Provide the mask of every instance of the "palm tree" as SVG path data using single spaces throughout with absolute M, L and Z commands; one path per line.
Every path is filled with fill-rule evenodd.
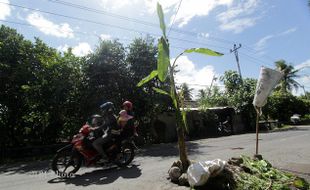
M 187 83 L 183 83 L 181 86 L 181 91 L 183 95 L 184 100 L 187 101 L 191 101 L 192 99 L 192 93 L 193 89 L 188 87 Z
M 206 94 L 205 90 L 201 89 L 198 91 L 198 96 L 199 100 L 201 100 L 205 99 L 206 95 Z
M 294 87 L 297 90 L 301 85 L 294 79 L 299 77 L 297 74 L 298 71 L 299 73 L 299 69 L 294 69 L 294 67 L 286 62 L 285 60 L 280 60 L 275 62 L 276 68 L 280 71 L 284 73 L 284 75 L 282 80 L 280 83 L 279 89 L 283 92 L 291 92 Z

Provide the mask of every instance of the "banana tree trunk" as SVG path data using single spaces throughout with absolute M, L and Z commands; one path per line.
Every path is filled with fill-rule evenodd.
M 189 167 L 189 161 L 187 155 L 185 140 L 184 135 L 184 131 L 182 127 L 178 127 L 177 131 L 178 139 L 179 154 L 181 162 L 182 162 L 183 170 L 182 172 L 186 172 L 188 167 Z
M 189 161 L 187 155 L 185 140 L 184 135 L 184 128 L 185 126 L 183 122 L 184 122 L 181 115 L 179 100 L 179 97 L 176 91 L 176 89 L 173 72 L 174 70 L 174 68 L 170 66 L 169 67 L 170 72 L 171 88 L 171 96 L 174 102 L 175 109 L 176 115 L 176 119 L 178 140 L 178 144 L 180 160 L 182 162 L 183 170 L 182 172 L 186 172 L 189 165 Z

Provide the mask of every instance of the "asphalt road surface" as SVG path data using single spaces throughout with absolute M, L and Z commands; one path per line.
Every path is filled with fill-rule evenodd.
M 155 145 L 139 150 L 133 164 L 126 168 L 113 168 L 105 169 L 101 167 L 83 168 L 79 171 L 75 177 L 68 179 L 59 179 L 49 168 L 49 161 L 44 161 L 21 164 L 17 164 L 6 166 L 0 166 L 0 190 L 42 190 L 99 189 L 116 189 L 127 189 L 132 190 L 143 189 L 189 189 L 170 183 L 167 179 L 167 171 L 174 160 L 178 159 L 178 150 L 175 143 L 165 144 Z M 259 153 L 276 167 L 296 173 L 310 181 L 310 126 L 298 126 L 295 130 L 283 131 L 284 132 L 264 133 L 260 134 L 259 149 Z M 231 157 L 242 154 L 252 156 L 255 151 L 255 133 L 216 138 L 204 139 L 187 142 L 189 158 L 193 160 L 210 160 L 218 158 L 226 160 Z

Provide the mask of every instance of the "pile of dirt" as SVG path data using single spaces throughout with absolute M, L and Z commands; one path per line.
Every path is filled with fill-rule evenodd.
M 192 189 L 206 189 L 229 190 L 246 190 L 250 189 L 259 190 L 287 190 L 291 189 L 296 190 L 296 189 L 303 190 L 309 190 L 309 183 L 305 180 L 293 174 L 279 170 L 273 167 L 268 161 L 261 158 L 252 158 L 245 156 L 241 156 L 237 158 L 233 158 L 229 159 L 226 165 L 221 173 L 215 177 L 209 178 L 206 184 L 202 186 L 198 187 L 192 187 Z M 178 161 L 173 163 L 173 164 L 168 172 L 169 174 L 169 178 L 171 181 L 180 185 L 184 185 L 189 186 L 186 172 L 182 173 L 183 169 L 180 161 Z

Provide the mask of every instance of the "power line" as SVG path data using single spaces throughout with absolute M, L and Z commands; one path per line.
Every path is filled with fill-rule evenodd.
M 181 5 L 182 1 L 183 0 L 180 0 L 177 10 L 174 16 L 174 18 L 169 29 L 167 37 L 168 35 L 169 37 L 169 34 L 175 21 L 177 15 Z
M 240 54 L 246 57 L 252 61 L 253 62 L 260 64 L 265 64 L 269 66 L 273 67 L 271 64 L 256 58 L 241 52 L 239 52 Z
M 250 52 L 252 52 L 254 54 L 259 54 L 260 52 L 246 45 L 244 45 L 244 48 Z M 271 61 L 271 62 L 275 62 L 276 60 L 276 59 L 271 57 L 267 55 L 263 55 L 260 57 L 265 57 L 265 59 Z
M 92 8 L 84 6 L 77 4 L 72 3 L 60 0 L 47 0 L 50 1 L 52 3 L 62 4 L 63 5 L 75 8 L 86 11 L 109 16 L 116 18 L 133 22 L 141 24 L 148 26 L 154 27 L 158 28 L 158 24 L 152 23 L 153 22 L 148 22 L 141 20 L 120 15 L 112 13 L 105 11 Z M 176 33 L 188 35 L 196 37 L 199 35 L 198 33 L 182 30 L 171 28 L 171 32 L 172 31 Z M 216 41 L 222 43 L 230 44 L 235 43 L 235 42 L 224 39 L 219 38 L 210 36 L 210 37 L 207 38 L 212 41 Z
M 71 3 L 66 1 L 58 0 L 48 0 L 49 2 L 54 3 L 60 4 L 66 6 L 86 11 L 109 16 L 120 19 L 137 23 L 153 27 L 158 27 L 158 25 L 154 23 L 148 22 L 141 20 L 120 15 L 105 11 L 77 4 Z M 172 31 L 181 34 L 189 35 L 191 36 L 198 37 L 199 35 L 198 33 L 181 30 L 172 28 L 172 24 L 168 32 Z M 215 41 L 221 43 L 231 44 L 236 42 L 234 42 L 226 39 L 224 39 L 211 36 L 207 38 L 209 39 L 207 40 Z M 179 4 L 177 12 L 175 15 L 174 20 L 175 20 L 177 14 L 182 2 L 182 0 L 181 0 Z M 248 48 L 245 48 L 250 50 L 251 51 L 255 51 Z M 224 49 L 228 49 L 226 46 Z M 218 46 L 212 46 L 215 47 L 220 47 Z M 207 44 L 202 44 L 205 45 Z
M 148 34 L 152 35 L 155 37 L 159 37 L 160 35 L 154 33 L 132 29 L 115 25 L 98 22 L 86 19 L 55 13 L 53 12 L 40 10 L 32 8 L 14 4 L 2 2 L 0 2 L 0 3 L 15 7 L 31 10 L 36 12 L 40 12 L 57 16 L 71 19 L 75 20 L 82 21 L 94 24 L 101 25 L 109 27 L 117 28 L 123 30 L 131 31 L 132 32 Z M 104 13 L 106 12 L 98 10 L 97 9 L 93 9 L 79 5 L 59 0 L 48 0 L 48 1 L 56 3 L 60 3 L 69 6 L 93 12 Z M 200 44 L 206 46 L 213 47 L 225 50 L 225 51 L 230 49 L 227 47 L 220 46 L 201 42 L 183 39 L 178 38 L 174 37 L 170 37 L 170 39 L 194 44 Z M 156 26 L 157 28 L 157 25 L 139 20 L 110 13 L 112 15 L 124 19 L 129 19 L 134 22 L 138 22 L 151 25 L 152 26 Z M 197 36 L 197 33 L 190 32 L 172 29 L 170 30 L 175 31 L 179 32 L 177 33 L 182 33 L 184 34 Z M 232 41 L 227 40 L 219 38 L 212 37 L 208 37 L 214 39 L 214 41 L 219 41 L 223 43 L 232 43 Z M 74 33 L 84 34 L 85 36 L 85 32 L 79 32 L 75 31 Z M 182 48 L 174 46 L 175 48 L 180 49 L 188 49 L 186 48 Z M 249 47 L 245 48 L 250 50 L 251 49 Z M 263 62 L 260 59 L 259 62 Z M 246 55 L 249 57 L 251 56 Z
M 158 37 L 161 35 L 153 33 L 139 30 L 128 28 L 116 25 L 108 24 L 100 22 L 94 21 L 87 19 L 76 17 L 60 14 L 48 11 L 45 11 L 37 9 L 27 7 L 9 3 L 0 2 L 0 3 L 9 5 L 15 7 L 31 10 L 35 12 L 40 12 L 53 15 L 56 16 L 67 18 L 80 21 L 86 22 L 99 25 L 116 28 L 128 31 L 136 32 L 139 33 L 150 34 L 156 37 Z M 189 43 L 200 44 L 215 47 L 223 49 L 229 49 L 225 47 L 215 46 L 217 45 L 208 44 L 200 42 L 188 40 L 172 37 L 169 38 L 172 39 Z
M 120 19 L 137 23 L 153 27 L 158 27 L 158 24 L 137 19 L 112 13 L 110 12 L 97 9 L 69 2 L 60 0 L 46 0 L 52 3 L 55 3 L 67 6 L 74 8 L 91 12 L 105 15 Z M 176 16 L 178 12 L 182 2 L 182 0 L 180 0 L 177 10 L 170 28 L 168 34 L 169 36 L 170 31 L 172 31 L 176 33 L 188 35 L 198 37 L 199 35 L 198 33 L 181 30 L 172 28 L 172 26 L 176 18 Z M 210 36 L 208 38 L 203 40 L 209 40 L 221 43 L 229 44 L 233 44 L 237 42 L 234 41 Z M 256 54 L 258 53 L 258 51 L 246 45 L 243 45 L 244 49 Z M 260 57 L 265 57 L 265 59 L 270 61 L 275 62 L 276 59 L 268 55 L 264 55 Z
M 120 19 L 129 21 L 153 27 L 158 27 L 158 25 L 154 23 L 145 21 L 116 14 L 110 12 L 92 8 L 78 4 L 71 3 L 66 1 L 58 0 L 46 0 L 52 3 L 55 3 L 74 8 L 91 12 L 105 15 Z M 170 33 L 170 30 L 177 33 L 182 34 L 198 37 L 199 35 L 198 33 L 181 30 L 172 28 L 172 24 L 169 31 Z M 221 43 L 232 44 L 236 43 L 235 41 L 231 41 L 226 39 L 224 39 L 211 36 L 206 39 L 209 40 Z M 243 45 L 244 49 L 248 50 L 248 51 L 256 54 L 259 52 L 258 51 L 246 45 Z M 276 59 L 273 58 L 267 55 L 266 55 L 261 56 L 266 58 L 264 59 L 274 62 Z M 178 9 L 180 7 L 182 0 L 181 0 Z
M 2 22 L 18 25 L 30 27 L 34 27 L 33 25 L 26 23 L 24 23 L 13 21 L 4 20 L 0 19 L 1 23 Z M 73 31 L 75 32 L 71 32 L 73 33 L 81 35 L 97 37 L 97 38 L 101 39 L 101 37 L 96 34 L 92 33 L 83 32 Z M 133 40 L 128 39 L 124 38 L 113 38 L 110 40 L 118 40 L 132 42 Z M 188 48 L 177 46 L 171 45 L 170 47 L 173 49 L 179 49 L 184 50 Z M 42 28 L 51 29 L 51 27 L 41 26 L 38 27 Z

